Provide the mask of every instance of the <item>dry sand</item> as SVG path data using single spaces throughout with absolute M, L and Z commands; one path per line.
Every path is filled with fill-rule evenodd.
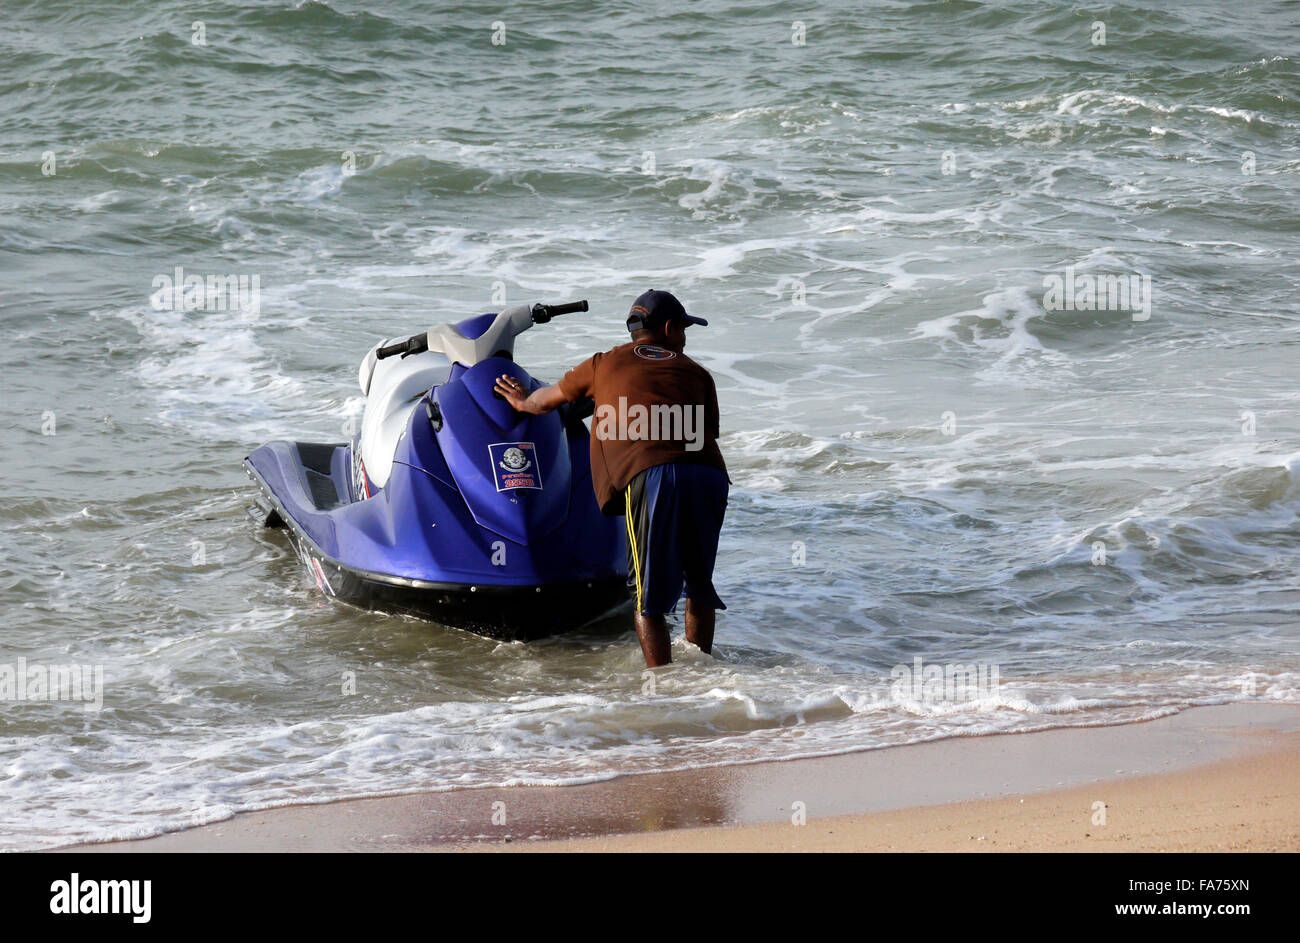
M 1286 705 L 1232 705 L 1200 708 L 1141 724 L 956 739 L 821 758 L 632 776 L 582 786 L 463 790 L 296 806 L 242 814 L 230 820 L 149 839 L 77 847 L 84 851 L 733 851 L 1300 851 L 1300 709 Z

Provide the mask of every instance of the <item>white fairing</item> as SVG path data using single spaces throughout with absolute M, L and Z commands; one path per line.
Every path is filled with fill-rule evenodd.
M 452 366 L 444 354 L 431 351 L 400 358 L 396 357 L 376 361 L 374 348 L 362 364 L 363 389 L 368 395 L 361 431 L 361 455 L 367 475 L 376 487 L 383 488 L 388 481 L 397 444 L 406 428 L 411 410 L 422 396 L 432 387 L 446 382 Z M 375 349 L 393 342 L 387 339 Z M 366 362 L 372 367 L 367 377 Z
M 514 338 L 532 325 L 530 305 L 521 305 L 500 312 L 489 328 L 477 339 L 464 338 L 451 324 L 440 325 L 428 331 L 429 351 L 404 357 L 397 356 L 379 360 L 376 353 L 379 348 L 393 343 L 398 339 L 389 339 L 375 345 L 362 361 L 359 371 L 359 385 L 367 400 L 360 437 L 360 452 L 367 476 L 376 487 L 383 488 L 389 479 L 396 447 L 408 424 L 410 413 L 423 395 L 433 387 L 447 382 L 452 364 L 458 362 L 468 367 L 501 351 L 512 353 Z

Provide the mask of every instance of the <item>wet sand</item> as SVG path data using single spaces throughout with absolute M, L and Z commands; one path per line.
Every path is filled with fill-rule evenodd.
M 1147 723 L 953 739 L 828 757 L 623 777 L 581 786 L 460 790 L 295 806 L 240 814 L 229 820 L 147 839 L 78 846 L 66 850 L 114 852 L 185 851 L 945 851 L 1147 851 L 1300 850 L 1300 708 L 1288 705 L 1245 704 L 1192 709 Z

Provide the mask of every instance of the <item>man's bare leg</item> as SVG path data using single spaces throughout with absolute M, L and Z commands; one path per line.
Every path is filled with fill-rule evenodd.
M 715 625 L 716 611 L 709 607 L 697 606 L 693 599 L 688 598 L 686 602 L 685 633 L 687 641 L 695 645 L 703 652 L 707 654 L 711 653 Z
M 671 663 L 670 637 L 664 615 L 652 616 L 637 612 L 635 616 L 636 630 L 647 666 L 652 668 Z

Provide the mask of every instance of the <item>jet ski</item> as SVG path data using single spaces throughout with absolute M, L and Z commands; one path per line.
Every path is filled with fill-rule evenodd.
M 543 386 L 513 360 L 516 336 L 561 314 L 589 310 L 584 300 L 566 305 L 522 305 L 436 327 L 403 340 L 388 339 L 372 348 L 360 364 L 359 385 L 367 400 L 360 431 L 350 443 L 271 441 L 247 456 L 243 466 L 260 490 L 254 516 L 263 526 L 284 528 L 310 579 L 325 596 L 363 608 L 405 614 L 502 640 L 532 640 L 580 627 L 627 603 L 625 523 L 601 513 L 594 497 L 589 460 L 588 400 L 542 415 L 519 414 L 493 389 L 497 376 L 511 375 L 531 390 Z

